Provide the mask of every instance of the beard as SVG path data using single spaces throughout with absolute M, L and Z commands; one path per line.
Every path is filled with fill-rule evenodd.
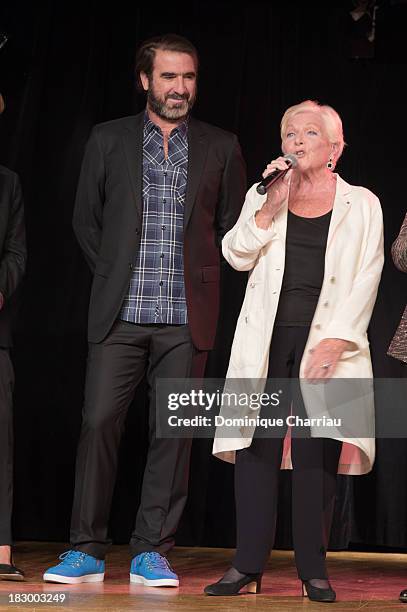
M 195 93 L 191 95 L 187 93 L 182 95 L 176 94 L 168 94 L 164 99 L 159 97 L 155 94 L 154 87 L 149 87 L 147 94 L 147 99 L 149 107 L 154 113 L 162 119 L 169 121 L 178 121 L 186 118 L 193 106 L 196 97 Z M 175 100 L 177 103 L 171 106 L 166 105 L 168 100 Z

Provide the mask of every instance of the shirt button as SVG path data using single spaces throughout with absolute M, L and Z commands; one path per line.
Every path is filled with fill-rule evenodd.
M 167 171 L 164 171 L 163 174 L 166 178 L 167 175 Z
M 160 258 L 164 258 L 164 253 L 161 253 L 160 256 Z
M 159 284 L 161 286 L 163 286 L 164 282 L 163 284 L 163 281 L 160 281 Z
M 161 228 L 162 230 L 166 230 L 166 226 L 164 225 L 162 225 Z
M 334 277 L 336 276 L 331 276 L 330 278 L 330 282 L 333 283 L 335 283 L 336 278 Z
M 253 288 L 255 287 L 255 283 L 251 282 L 253 283 L 250 283 L 250 287 Z
M 315 323 L 315 328 L 318 329 L 322 328 L 321 327 L 321 326 L 318 322 L 316 325 Z
M 323 305 L 324 307 L 328 307 L 329 306 L 329 302 L 327 301 L 325 301 Z
M 163 198 L 163 203 L 166 203 L 166 198 Z

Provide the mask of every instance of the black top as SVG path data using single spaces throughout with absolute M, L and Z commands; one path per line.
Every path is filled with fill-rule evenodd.
M 286 242 L 285 268 L 278 308 L 274 325 L 310 325 L 317 305 L 324 276 L 324 264 L 327 239 L 332 210 L 322 216 L 314 218 L 301 217 L 288 211 Z

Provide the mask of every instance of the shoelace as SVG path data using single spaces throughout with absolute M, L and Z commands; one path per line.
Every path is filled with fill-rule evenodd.
M 60 560 L 62 560 L 65 565 L 69 565 L 73 567 L 78 567 L 85 556 L 85 553 L 84 553 L 80 551 L 70 550 L 58 556 Z
M 150 570 L 155 568 L 167 570 L 172 571 L 167 559 L 163 557 L 158 553 L 155 552 L 145 553 L 146 562 Z

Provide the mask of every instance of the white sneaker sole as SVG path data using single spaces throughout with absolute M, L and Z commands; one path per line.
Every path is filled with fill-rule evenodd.
M 65 584 L 93 583 L 100 582 L 104 582 L 104 572 L 102 573 L 94 574 L 90 574 L 78 577 L 71 577 L 55 574 L 48 573 L 44 573 L 43 580 L 49 582 L 53 582 Z
M 179 586 L 179 579 L 161 579 L 151 580 L 147 579 L 142 576 L 130 573 L 130 583 L 137 584 L 141 584 L 145 586 L 154 587 L 160 587 L 164 586 L 177 587 Z

